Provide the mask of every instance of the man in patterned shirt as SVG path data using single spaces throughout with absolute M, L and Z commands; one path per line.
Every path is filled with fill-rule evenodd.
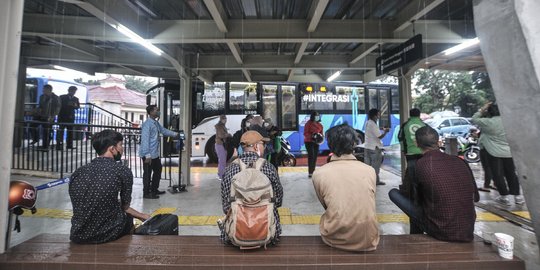
M 249 167 L 253 165 L 259 157 L 263 157 L 265 149 L 265 142 L 269 140 L 256 131 L 251 130 L 246 132 L 241 136 L 240 143 L 243 149 L 243 153 L 237 157 Z M 261 170 L 270 180 L 275 196 L 274 209 L 274 213 L 276 220 L 276 239 L 281 235 L 281 228 L 279 216 L 277 209 L 282 205 L 283 193 L 283 189 L 276 168 L 268 162 L 265 162 L 261 169 Z M 223 213 L 228 214 L 231 204 L 230 197 L 232 177 L 240 172 L 240 166 L 235 163 L 231 163 L 226 169 L 221 184 L 221 192 Z M 220 227 L 221 233 L 221 240 L 227 242 L 228 240 L 222 227 Z
M 423 157 L 416 162 L 416 175 L 418 183 L 419 206 L 414 205 L 412 201 L 396 189 L 392 189 L 389 194 L 391 200 L 425 232 L 434 238 L 445 241 L 466 242 L 472 241 L 474 237 L 473 233 L 476 216 L 474 202 L 479 201 L 479 195 L 473 175 L 468 165 L 458 157 L 445 154 L 439 150 L 438 141 L 439 137 L 437 131 L 427 125 L 418 129 L 415 135 L 417 145 L 422 149 Z
M 143 221 L 151 217 L 147 214 L 141 213 L 130 207 L 133 181 L 133 176 L 130 169 L 118 162 L 123 152 L 123 138 L 121 134 L 112 130 L 103 130 L 92 138 L 92 145 L 98 155 L 91 163 L 77 169 L 71 176 L 69 184 L 69 193 L 73 208 L 72 224 L 70 240 L 76 243 L 87 244 L 103 243 L 115 240 L 126 234 L 131 234 L 133 227 L 133 217 Z

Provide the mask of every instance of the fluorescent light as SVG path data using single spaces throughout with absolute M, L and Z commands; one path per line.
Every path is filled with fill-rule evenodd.
M 460 44 L 450 48 L 444 51 L 445 55 L 449 55 L 459 51 L 477 44 L 480 42 L 478 38 L 474 38 L 466 41 Z
M 118 25 L 113 25 L 113 27 L 123 34 L 146 48 L 159 56 L 163 53 L 159 48 L 154 45 L 126 27 L 121 24 L 116 24 Z
M 340 77 L 341 71 L 338 71 L 336 72 L 330 76 L 327 80 L 327 82 L 330 82 L 337 78 L 339 75 Z

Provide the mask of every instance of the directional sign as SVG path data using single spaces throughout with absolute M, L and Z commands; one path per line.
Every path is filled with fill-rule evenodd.
M 394 70 L 407 64 L 422 58 L 423 53 L 422 44 L 422 36 L 423 35 L 419 34 L 401 44 L 395 48 L 386 52 L 385 54 L 380 57 L 376 58 L 376 76 L 386 74 Z

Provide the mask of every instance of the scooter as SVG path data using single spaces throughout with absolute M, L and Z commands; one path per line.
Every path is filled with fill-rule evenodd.
M 290 152 L 291 148 L 291 146 L 288 140 L 282 137 L 281 138 L 281 150 L 278 157 L 278 164 L 280 164 L 283 166 L 288 167 L 292 167 L 296 166 L 296 159 L 294 155 Z
M 464 160 L 468 162 L 469 163 L 476 163 L 480 161 L 480 147 L 478 146 L 477 139 L 469 133 L 464 137 L 457 137 L 458 145 L 458 155 L 463 155 Z

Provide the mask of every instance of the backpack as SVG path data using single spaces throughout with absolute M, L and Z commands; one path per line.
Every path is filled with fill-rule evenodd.
M 240 166 L 240 172 L 233 176 L 231 184 L 231 190 L 230 194 L 231 206 L 224 223 L 225 232 L 232 244 L 243 249 L 266 247 L 275 237 L 276 231 L 276 220 L 274 214 L 274 194 L 270 180 L 261 170 L 262 167 L 266 160 L 260 158 L 248 167 L 245 163 L 238 159 L 233 162 Z

